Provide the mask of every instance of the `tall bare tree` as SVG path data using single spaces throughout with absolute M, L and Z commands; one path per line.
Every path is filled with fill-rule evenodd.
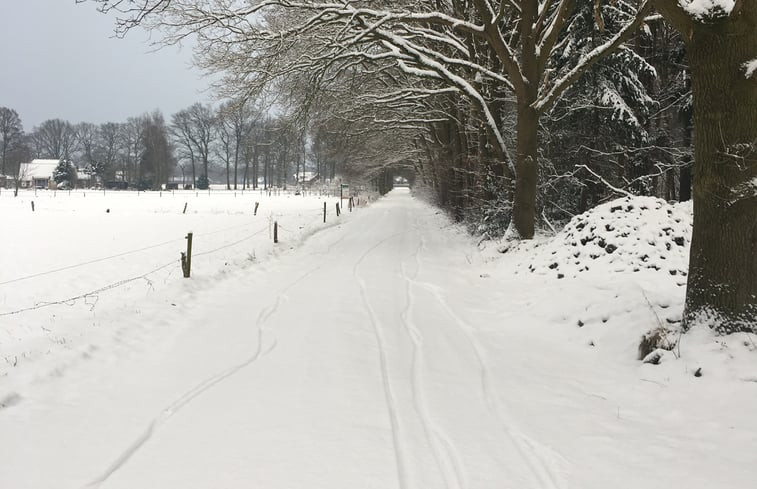
M 188 160 L 191 171 L 191 179 L 193 189 L 197 183 L 197 173 L 196 169 L 197 163 L 196 149 L 197 143 L 191 118 L 188 110 L 184 109 L 172 115 L 172 122 L 170 128 L 171 133 L 178 149 L 179 158 L 183 160 Z
M 97 155 L 98 167 L 95 172 L 102 179 L 109 178 L 113 178 L 120 152 L 122 151 L 122 128 L 121 124 L 109 122 L 100 125 L 98 129 L 98 142 Z
M 43 122 L 31 132 L 41 158 L 70 160 L 77 147 L 79 140 L 78 132 L 75 126 L 69 122 L 59 119 L 51 119 Z
M 12 167 L 9 161 L 11 152 L 22 143 L 24 134 L 21 120 L 18 114 L 15 110 L 5 107 L 0 107 L 0 175 L 7 176 Z
M 172 115 L 171 131 L 175 140 L 179 146 L 181 155 L 189 160 L 192 168 L 193 184 L 197 185 L 195 163 L 201 164 L 202 171 L 201 177 L 207 183 L 209 166 L 212 154 L 212 144 L 216 136 L 217 124 L 215 111 L 208 105 L 197 103 Z
M 144 126 L 142 130 L 144 149 L 140 159 L 140 167 L 141 185 L 154 190 L 160 190 L 163 184 L 167 183 L 176 165 L 173 148 L 168 138 L 168 129 L 161 113 L 157 111 L 144 118 Z
M 244 100 L 238 101 L 234 100 L 223 104 L 219 108 L 216 115 L 217 127 L 217 135 L 220 143 L 218 147 L 218 154 L 225 164 L 227 189 L 231 188 L 230 170 L 233 166 L 233 187 L 237 190 L 240 158 L 242 158 L 245 141 L 250 132 L 251 120 L 248 104 Z
M 216 120 L 214 110 L 208 105 L 197 103 L 188 108 L 190 118 L 193 128 L 195 148 L 203 169 L 202 175 L 207 183 L 209 176 L 209 166 L 211 159 L 211 145 L 216 133 Z
M 122 124 L 120 133 L 122 141 L 121 145 L 121 176 L 123 181 L 135 183 L 141 179 L 140 166 L 140 159 L 144 151 L 144 141 L 143 132 L 147 115 L 137 117 L 129 117 L 126 122 Z

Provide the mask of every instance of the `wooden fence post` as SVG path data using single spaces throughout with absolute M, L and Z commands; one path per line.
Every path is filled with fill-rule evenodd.
M 193 234 L 192 232 L 189 232 L 186 237 L 187 241 L 187 249 L 186 253 L 182 252 L 181 255 L 181 264 L 184 278 L 189 278 L 191 273 L 192 242 Z
M 35 205 L 34 201 L 31 201 L 31 207 L 33 213 L 35 210 Z
M 277 221 L 274 221 L 273 237 L 274 243 L 278 243 L 278 225 Z
M 259 205 L 259 202 L 255 202 L 254 211 L 254 216 L 256 216 Z
M 188 203 L 186 201 L 183 209 L 183 214 L 187 213 L 186 212 Z
M 327 208 L 327 204 L 328 203 L 324 202 L 323 211 L 323 223 L 326 223 L 326 216 Z

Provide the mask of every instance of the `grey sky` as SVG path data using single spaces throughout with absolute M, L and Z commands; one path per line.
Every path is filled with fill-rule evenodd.
M 124 39 L 113 39 L 114 17 L 98 13 L 93 3 L 76 5 L 73 0 L 0 0 L 0 105 L 15 109 L 19 114 L 27 132 L 46 119 L 60 118 L 74 122 L 121 122 L 132 116 L 159 108 L 167 118 L 173 113 L 197 101 L 206 102 L 212 97 L 205 90 L 209 82 L 201 78 L 199 71 L 190 67 L 191 53 L 189 48 L 165 48 L 153 53 L 143 30 L 135 30 Z

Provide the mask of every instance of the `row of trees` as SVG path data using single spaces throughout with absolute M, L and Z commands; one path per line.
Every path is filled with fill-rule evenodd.
M 206 185 L 210 169 L 215 166 L 225 178 L 227 188 L 256 188 L 259 181 L 265 186 L 285 186 L 295 180 L 300 180 L 305 171 L 305 163 L 310 160 L 308 128 L 298 121 L 285 115 L 273 116 L 271 108 L 263 103 L 236 98 L 223 103 L 215 110 L 209 105 L 195 104 L 172 115 L 171 132 L 178 151 L 181 172 L 201 187 Z M 314 167 L 318 175 L 326 174 L 317 157 Z M 336 168 L 331 168 L 331 178 Z
M 157 112 L 133 118 L 124 123 L 106 123 L 99 125 L 86 122 L 75 124 L 59 119 L 46 120 L 28 134 L 24 131 L 21 119 L 15 109 L 0 106 L 0 162 L 2 174 L 15 180 L 16 190 L 25 175 L 21 175 L 23 164 L 35 158 L 56 159 L 66 163 L 70 175 L 62 180 L 73 182 L 76 172 L 70 170 L 74 161 L 77 168 L 103 181 L 116 179 L 116 175 L 122 179 L 134 181 L 149 186 L 166 182 L 171 175 L 176 162 L 172 145 L 168 138 L 168 129 L 161 113 Z
M 227 101 L 217 108 L 197 103 L 172 115 L 168 122 L 159 111 L 129 119 L 121 124 L 111 122 L 98 125 L 86 122 L 75 124 L 58 119 L 46 120 L 27 134 L 16 110 L 0 107 L 0 151 L 1 175 L 8 175 L 19 183 L 21 164 L 35 158 L 57 159 L 74 162 L 76 166 L 101 182 L 116 181 L 128 182 L 140 188 L 158 188 L 180 173 L 183 183 L 201 188 L 207 188 L 211 177 L 224 178 L 227 188 L 257 188 L 259 180 L 266 187 L 270 185 L 281 186 L 303 178 L 307 164 L 316 175 L 332 178 L 344 165 L 344 158 L 337 157 L 330 149 L 332 138 L 322 130 L 312 135 L 312 129 L 298 119 L 284 115 L 273 116 L 259 104 Z

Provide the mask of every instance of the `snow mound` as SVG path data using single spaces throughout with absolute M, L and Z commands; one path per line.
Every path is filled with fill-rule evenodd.
M 600 272 L 637 272 L 643 270 L 653 270 L 677 278 L 683 283 L 687 274 L 692 218 L 692 209 L 690 203 L 670 205 L 663 200 L 651 197 L 626 197 L 601 205 L 573 218 L 566 227 L 546 244 L 536 249 L 531 259 L 521 263 L 518 268 L 541 274 L 556 274 L 557 278 L 575 277 L 580 273 L 594 270 Z

